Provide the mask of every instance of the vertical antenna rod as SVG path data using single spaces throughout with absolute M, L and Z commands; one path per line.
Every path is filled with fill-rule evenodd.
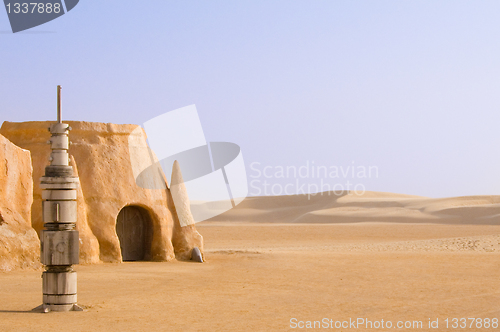
M 61 104 L 61 89 L 62 89 L 61 85 L 58 85 L 57 88 L 57 121 L 58 123 L 62 123 L 62 119 Z

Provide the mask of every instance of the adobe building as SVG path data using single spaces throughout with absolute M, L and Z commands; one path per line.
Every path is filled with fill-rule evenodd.
M 42 266 L 39 261 L 40 249 L 40 245 L 36 231 L 31 226 L 31 206 L 33 194 L 33 186 L 31 160 L 29 151 L 24 150 L 16 146 L 0 135 L 0 271 L 9 271 L 16 268 L 38 268 Z
M 141 146 L 147 147 L 146 136 L 140 126 L 111 124 L 77 121 L 64 121 L 71 126 L 69 152 L 75 175 L 79 176 L 77 229 L 80 235 L 80 263 L 118 262 L 139 260 L 168 261 L 175 259 L 190 260 L 192 250 L 197 247 L 203 255 L 203 239 L 193 224 L 181 227 L 172 196 L 167 184 L 167 177 L 161 174 L 164 185 L 154 189 L 146 189 L 137 185 L 132 162 L 129 142 L 139 142 Z M 39 242 L 36 233 L 40 234 L 43 227 L 41 190 L 38 181 L 43 175 L 51 150 L 47 141 L 51 138 L 48 128 L 53 122 L 24 122 L 20 123 L 4 122 L 0 130 L 0 244 L 8 240 L 5 234 L 12 234 L 4 226 L 14 227 L 15 238 L 26 237 L 27 241 L 9 241 L 10 251 L 0 253 L 0 269 L 8 270 L 12 268 L 38 264 Z M 148 152 L 144 150 L 144 156 L 137 155 L 133 158 L 148 158 Z M 10 217 L 9 222 L 2 221 L 5 216 Z M 4 259 L 4 255 L 13 257 Z

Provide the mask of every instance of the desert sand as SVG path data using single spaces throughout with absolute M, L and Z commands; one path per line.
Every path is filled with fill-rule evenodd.
M 86 308 L 84 312 L 38 314 L 29 310 L 41 303 L 41 271 L 23 270 L 0 274 L 0 322 L 2 331 L 49 331 L 61 326 L 70 331 L 277 331 L 314 330 L 297 327 L 310 321 L 330 322 L 333 328 L 319 328 L 315 330 L 352 331 L 397 331 L 396 322 L 422 322 L 421 326 L 404 329 L 411 331 L 485 331 L 497 329 L 472 326 L 469 319 L 466 328 L 451 328 L 454 318 L 500 319 L 500 196 L 480 196 L 436 199 L 414 196 L 369 192 L 361 196 L 350 195 L 336 196 L 329 195 L 305 196 L 249 197 L 235 208 L 211 220 L 196 224 L 198 231 L 204 238 L 207 263 L 179 262 L 148 262 L 110 263 L 75 266 L 78 273 L 78 303 Z M 365 319 L 374 324 L 391 321 L 393 328 L 335 327 L 335 322 L 347 322 Z M 429 329 L 429 321 L 438 321 L 438 328 Z

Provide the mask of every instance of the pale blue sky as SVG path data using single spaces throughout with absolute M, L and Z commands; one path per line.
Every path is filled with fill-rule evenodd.
M 195 103 L 208 141 L 228 141 L 240 144 L 247 166 L 256 161 L 261 166 L 302 166 L 308 162 L 327 167 L 357 165 L 378 166 L 379 178 L 353 180 L 371 190 L 405 193 L 435 197 L 500 193 L 500 155 L 495 147 L 500 140 L 498 126 L 500 115 L 500 1 L 290 1 L 249 1 L 81 0 L 78 6 L 61 18 L 22 33 L 11 34 L 6 12 L 0 9 L 0 121 L 45 120 L 55 118 L 55 85 L 63 85 L 63 110 L 65 119 L 140 124 L 167 111 Z M 297 179 L 266 179 L 283 186 Z M 346 179 L 323 179 L 333 185 Z M 300 179 L 301 183 L 318 183 L 317 179 Z M 257 174 L 248 167 L 249 176 Z

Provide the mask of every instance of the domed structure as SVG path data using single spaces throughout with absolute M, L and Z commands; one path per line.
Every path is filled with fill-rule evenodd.
M 170 191 L 167 185 L 161 186 L 156 189 L 146 189 L 137 185 L 132 164 L 132 160 L 154 158 L 147 147 L 146 134 L 138 125 L 124 125 L 77 121 L 64 121 L 71 126 L 70 139 L 72 143 L 69 152 L 74 172 L 81 179 L 77 197 L 78 205 L 78 214 L 77 229 L 80 235 L 80 263 L 117 262 L 125 260 L 143 260 L 168 261 L 176 258 L 186 260 L 190 259 L 193 248 L 198 247 L 203 253 L 203 240 L 193 224 L 181 227 Z M 33 172 L 33 199 L 31 211 L 31 225 L 39 234 L 43 227 L 41 188 L 38 181 L 43 175 L 50 149 L 47 140 L 51 137 L 47 129 L 53 122 L 3 122 L 0 133 L 16 145 L 31 152 Z M 130 142 L 138 142 L 144 149 L 130 149 Z M 166 184 L 166 177 L 161 173 L 159 179 Z M 131 153 L 136 154 L 131 161 Z

